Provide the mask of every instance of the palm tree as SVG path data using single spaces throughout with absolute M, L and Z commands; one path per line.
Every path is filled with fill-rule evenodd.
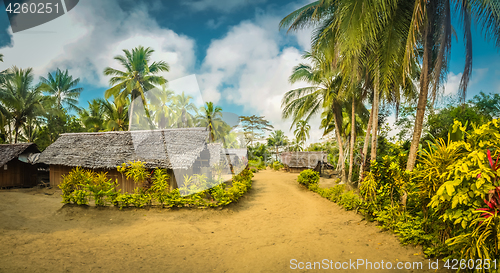
M 127 98 L 124 100 L 120 100 L 115 98 L 115 99 L 111 104 L 108 100 L 98 99 L 102 107 L 105 118 L 106 129 L 110 131 L 126 131 L 128 127 L 128 110 L 130 103 Z
M 276 151 L 276 161 L 278 161 L 278 159 L 279 147 L 284 146 L 285 146 L 288 144 L 288 140 L 283 131 L 281 130 L 276 130 L 271 133 L 267 140 L 267 143 L 269 147 L 275 147 Z
M 289 148 L 290 151 L 302 151 L 304 150 L 303 148 L 303 144 L 305 144 L 297 139 L 297 138 L 292 140 Z
M 41 83 L 39 87 L 40 90 L 48 93 L 48 94 L 56 99 L 56 104 L 59 109 L 62 108 L 63 104 L 67 106 L 69 109 L 78 110 L 78 100 L 83 88 L 76 88 L 80 80 L 79 78 L 73 79 L 73 77 L 68 74 L 68 70 L 63 72 L 58 68 L 55 73 L 55 75 L 48 73 L 48 78 L 40 77 L 40 81 Z
M 105 116 L 103 104 L 101 99 L 94 99 L 88 102 L 88 109 L 83 109 L 85 108 L 79 110 L 78 114 L 87 131 L 92 132 L 97 132 L 106 130 L 105 121 Z
M 362 1 L 331 1 L 325 0 L 312 3 L 292 13 L 283 19 L 280 25 L 282 27 L 288 26 L 290 30 L 296 30 L 306 26 L 319 25 L 313 36 L 313 50 L 331 52 L 335 57 L 332 62 L 335 67 L 341 71 L 347 85 L 354 86 L 362 80 L 362 75 L 367 75 L 365 82 L 370 82 L 373 87 L 373 105 L 371 115 L 372 144 L 371 159 L 376 160 L 379 104 L 382 98 L 398 106 L 402 96 L 402 90 L 414 90 L 411 78 L 415 76 L 416 58 L 409 59 L 406 71 L 403 65 L 406 41 L 411 23 L 408 15 L 413 12 L 413 5 L 408 1 L 381 1 L 366 3 Z
M 339 148 L 339 161 L 341 167 L 342 179 L 346 179 L 344 167 L 344 151 L 341 133 L 342 123 L 343 99 L 341 95 L 344 91 L 345 87 L 343 80 L 338 71 L 330 66 L 332 58 L 322 52 L 311 53 L 307 52 L 302 56 L 313 64 L 300 64 L 294 68 L 293 72 L 289 80 L 292 84 L 299 81 L 304 81 L 310 84 L 311 86 L 288 91 L 284 96 L 282 103 L 282 117 L 287 118 L 292 117 L 292 127 L 299 121 L 303 119 L 307 121 L 313 116 L 322 112 L 323 118 L 328 118 L 329 122 L 322 122 L 322 129 L 325 128 L 324 135 L 330 132 L 334 128 L 335 134 Z M 323 126 L 327 124 L 334 124 L 331 128 Z
M 198 114 L 198 110 L 193 102 L 192 104 L 193 97 L 182 92 L 182 94 L 175 96 L 174 101 L 172 106 L 173 106 L 176 118 L 176 122 L 175 123 L 179 128 L 194 127 L 196 123 L 196 117 Z
M 216 134 L 218 139 L 223 138 L 225 134 L 220 130 L 226 129 L 223 126 L 225 122 L 222 119 L 222 108 L 218 106 L 214 106 L 213 102 L 206 102 L 205 108 L 202 108 L 202 117 L 201 115 L 200 125 L 207 127 L 210 133 L 210 141 L 213 142 L 216 138 Z
M 151 118 L 155 124 L 157 128 L 162 129 L 169 128 L 173 126 L 175 115 L 172 105 L 174 98 L 174 92 L 170 90 L 167 90 L 163 85 L 162 90 L 158 89 L 154 89 L 148 92 L 148 98 L 151 104 L 150 107 L 152 111 L 152 116 Z
M 496 1 L 480 0 L 476 1 L 464 0 L 447 0 L 423 1 L 415 0 L 412 16 L 412 23 L 409 28 L 409 34 L 407 38 L 405 60 L 406 67 L 418 50 L 423 47 L 422 68 L 420 79 L 420 90 L 418 98 L 416 118 L 407 166 L 407 170 L 412 170 L 415 164 L 419 144 L 423 126 L 423 121 L 431 87 L 430 97 L 433 101 L 447 71 L 451 47 L 452 34 L 451 11 L 453 6 L 460 16 L 459 19 L 464 31 L 465 49 L 465 65 L 459 88 L 461 97 L 464 103 L 469 80 L 472 72 L 472 22 L 481 27 L 485 36 L 488 40 L 492 38 L 495 42 L 496 46 L 500 47 L 500 3 Z
M 42 105 L 43 97 L 40 91 L 32 86 L 34 78 L 32 71 L 32 68 L 24 69 L 20 69 L 15 66 L 9 69 L 8 76 L 0 90 L 0 100 L 3 104 L 2 108 L 4 113 L 8 112 L 9 116 L 12 120 L 14 132 L 14 143 L 18 142 L 20 130 L 26 124 L 28 120 L 33 119 L 42 112 Z
M 149 115 L 149 111 L 147 108 L 147 102 L 145 96 L 145 92 L 152 89 L 157 85 L 165 84 L 168 81 L 163 77 L 156 74 L 166 71 L 169 71 L 169 66 L 165 61 L 154 62 L 149 65 L 152 53 L 155 51 L 148 47 L 138 46 L 131 51 L 124 49 L 123 51 L 125 56 L 120 55 L 113 57 L 126 69 L 123 71 L 107 67 L 104 71 L 104 75 L 112 77 L 109 82 L 112 87 L 105 91 L 105 98 L 108 99 L 112 96 L 122 99 L 130 96 L 131 103 L 130 110 L 130 121 L 134 110 L 134 100 L 139 97 L 140 97 L 144 106 L 146 114 Z M 130 127 L 131 123 L 129 125 L 129 131 Z
M 310 136 L 309 132 L 311 127 L 310 126 L 305 120 L 300 120 L 302 121 L 298 121 L 296 125 L 296 130 L 294 131 L 295 137 L 296 135 L 296 140 L 304 145 L 306 141 Z

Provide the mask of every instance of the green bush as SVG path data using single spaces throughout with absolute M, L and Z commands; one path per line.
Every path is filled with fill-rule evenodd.
M 319 173 L 309 169 L 301 172 L 298 177 L 298 183 L 304 185 L 309 188 L 312 185 L 317 185 L 320 179 Z
M 338 203 L 338 204 L 344 208 L 346 210 L 352 210 L 356 209 L 360 206 L 361 202 L 361 200 L 359 196 L 353 191 L 348 191 L 339 196 Z
M 238 200 L 251 188 L 253 173 L 250 169 L 244 169 L 238 175 L 234 175 L 231 187 L 227 187 L 220 178 L 216 180 L 208 178 L 204 175 L 185 176 L 184 187 L 170 191 L 169 176 L 166 170 L 160 169 L 154 169 L 151 178 L 140 162 L 135 162 L 129 166 L 123 165 L 119 167 L 120 171 L 127 174 L 129 178 L 133 178 L 137 182 L 144 182 L 143 178 L 151 182 L 150 187 L 136 187 L 133 194 L 119 192 L 121 190 L 116 190 L 117 182 L 113 182 L 106 177 L 106 173 L 97 173 L 77 167 L 64 177 L 63 181 L 59 187 L 63 190 L 63 202 L 81 205 L 89 204 L 89 197 L 93 197 L 96 206 L 105 206 L 108 202 L 121 209 L 125 207 L 133 206 L 137 208 L 158 204 L 162 207 L 214 207 L 227 205 Z
M 281 162 L 277 161 L 276 161 L 272 163 L 272 166 L 273 170 L 277 171 L 283 168 L 284 166 Z
M 67 174 L 62 176 L 63 180 L 58 186 L 62 191 L 63 203 L 87 203 L 89 202 L 82 199 L 89 195 L 86 195 L 81 192 L 75 195 L 75 191 L 81 191 L 85 189 L 85 185 L 89 184 L 92 180 L 92 172 L 83 169 L 79 167 L 77 167 Z

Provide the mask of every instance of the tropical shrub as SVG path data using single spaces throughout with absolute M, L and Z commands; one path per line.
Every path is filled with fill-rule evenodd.
M 170 178 L 165 169 L 155 169 L 153 173 L 152 180 L 152 187 L 150 188 L 152 196 L 155 199 L 159 202 L 162 207 L 164 207 L 164 203 L 165 203 L 168 197 L 168 191 L 170 190 L 169 179 Z
M 63 180 L 58 186 L 62 191 L 63 203 L 89 203 L 84 201 L 85 195 L 80 191 L 84 190 L 86 184 L 87 184 L 92 180 L 92 176 L 90 172 L 80 167 L 78 167 L 69 172 L 67 175 L 63 175 Z M 75 195 L 75 191 L 79 191 L 79 193 Z
M 500 155 L 500 120 L 493 120 L 477 128 L 473 125 L 474 129 L 469 133 L 465 132 L 465 129 L 459 122 L 455 122 L 453 130 L 460 130 L 467 134 L 467 141 L 460 141 L 455 145 L 466 151 L 450 165 L 442 176 L 445 177 L 445 181 L 439 188 L 434 196 L 433 196 L 429 205 L 436 210 L 444 211 L 442 218 L 445 222 L 447 221 L 466 229 L 479 216 L 474 212 L 483 206 L 484 200 L 491 201 L 489 196 L 496 187 L 500 186 L 498 166 L 493 161 L 492 156 L 498 158 Z
M 113 196 L 115 196 L 116 191 L 117 181 L 113 182 L 112 180 L 107 178 L 107 173 L 102 172 L 100 173 L 94 173 L 92 172 L 88 175 L 92 178 L 85 186 L 89 193 L 93 197 L 96 206 L 105 206 L 108 199 L 105 197 L 111 196 L 109 200 L 113 203 Z
M 361 202 L 361 198 L 353 191 L 347 191 L 342 194 L 338 199 L 338 204 L 344 208 L 346 210 L 352 210 L 356 209 L 360 206 Z
M 129 177 L 138 182 L 142 179 L 147 179 L 151 181 L 151 187 L 136 187 L 133 193 L 122 193 L 116 190 L 117 181 L 113 182 L 106 177 L 106 173 L 96 173 L 78 168 L 71 171 L 63 180 L 60 187 L 63 191 L 63 202 L 84 205 L 89 204 L 89 196 L 94 198 L 96 206 L 106 206 L 106 201 L 120 208 L 133 206 L 137 208 L 158 204 L 162 207 L 214 207 L 227 205 L 238 200 L 251 188 L 253 173 L 248 169 L 242 170 L 239 174 L 234 176 L 230 188 L 220 179 L 209 179 L 203 174 L 184 177 L 185 183 L 183 187 L 170 191 L 169 176 L 165 169 L 154 169 L 150 178 L 146 169 L 142 169 L 142 163 L 130 166 L 124 165 L 118 167 L 123 173 L 127 173 Z
M 277 171 L 283 168 L 284 167 L 282 163 L 278 161 L 276 161 L 272 163 L 272 166 L 273 170 Z
M 248 166 L 251 167 L 252 167 L 258 170 L 264 170 L 266 167 L 266 165 L 264 161 L 259 158 L 256 160 L 249 160 L 248 162 Z
M 315 171 L 307 169 L 301 172 L 298 177 L 298 183 L 303 185 L 309 188 L 309 187 L 313 185 L 317 185 L 320 179 L 319 173 Z
M 124 163 L 120 166 L 117 167 L 117 170 L 121 173 L 123 173 L 127 178 L 128 179 L 132 179 L 137 183 L 141 183 L 147 180 L 150 176 L 151 175 L 146 169 L 143 162 L 139 161 L 129 161 L 128 164 Z

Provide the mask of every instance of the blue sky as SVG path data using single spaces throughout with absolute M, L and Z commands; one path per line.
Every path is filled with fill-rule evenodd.
M 301 52 L 309 48 L 310 30 L 286 35 L 285 31 L 278 31 L 278 23 L 285 15 L 310 1 L 231 0 L 137 1 L 127 0 L 81 0 L 79 4 L 67 14 L 41 26 L 13 34 L 5 13 L 0 13 L 0 53 L 4 54 L 4 63 L 0 63 L 0 69 L 16 65 L 23 68 L 33 67 L 37 77 L 46 75 L 57 68 L 68 69 L 72 75 L 81 78 L 84 89 L 79 105 L 85 106 L 87 100 L 102 96 L 107 87 L 108 78 L 101 74 L 106 66 L 119 67 L 112 57 L 121 53 L 121 49 L 130 49 L 139 45 L 150 46 L 156 50 L 152 60 L 166 60 L 172 69 L 163 75 L 171 82 L 183 77 L 195 74 L 204 101 L 212 101 L 226 110 L 241 115 L 264 115 L 278 128 L 288 133 L 289 121 L 281 120 L 280 101 L 285 92 L 300 85 L 291 86 L 287 80 L 293 67 L 299 63 Z M 474 30 L 474 69 L 468 93 L 469 98 L 481 91 L 500 94 L 500 54 L 492 42 L 484 41 L 478 30 Z M 449 76 L 443 94 L 456 94 L 464 62 L 464 48 L 459 25 L 455 25 L 459 40 L 453 42 Z M 317 141 L 321 135 L 318 117 L 312 121 L 312 141 Z

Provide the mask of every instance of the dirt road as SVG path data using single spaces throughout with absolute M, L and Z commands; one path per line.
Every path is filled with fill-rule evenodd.
M 428 272 L 428 261 L 424 258 L 419 248 L 400 246 L 395 236 L 382 231 L 373 224 L 368 224 L 353 212 L 346 212 L 333 203 L 299 186 L 296 182 L 297 174 L 293 174 L 266 170 L 255 174 L 253 187 L 239 202 L 223 209 L 119 210 L 112 208 L 100 209 L 62 206 L 58 191 L 53 195 L 47 195 L 41 190 L 0 190 L 0 272 L 238 272 L 305 272 L 306 262 L 323 262 L 328 259 L 328 265 L 335 267 L 335 262 L 347 262 L 362 259 L 369 262 L 391 262 L 394 269 L 398 262 L 422 262 L 423 269 L 407 270 L 376 270 L 376 272 Z M 365 266 L 359 266 L 357 270 L 345 263 L 336 265 L 350 268 L 339 272 L 365 272 Z M 297 268 L 303 266 L 304 270 Z

